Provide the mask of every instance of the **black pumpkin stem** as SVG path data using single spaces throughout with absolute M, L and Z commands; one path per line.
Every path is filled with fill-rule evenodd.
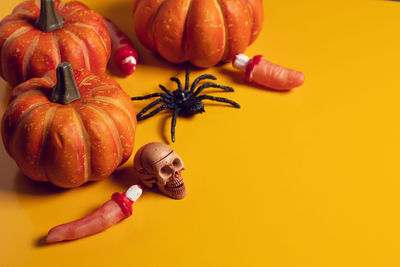
M 63 18 L 56 12 L 55 4 L 55 0 L 41 0 L 40 16 L 39 17 L 36 22 L 36 28 L 44 32 L 49 32 L 53 31 L 62 27 L 64 22 Z
M 53 102 L 61 104 L 66 105 L 80 98 L 80 95 L 78 87 L 76 83 L 71 64 L 67 62 L 63 62 L 58 65 L 56 70 L 57 78 L 57 83 L 52 92 L 51 99 L 49 99 Z

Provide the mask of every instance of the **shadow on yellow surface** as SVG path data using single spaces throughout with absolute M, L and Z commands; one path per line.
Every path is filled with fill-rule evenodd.
M 55 194 L 60 194 L 64 192 L 69 189 L 67 189 L 61 188 L 54 185 L 49 182 L 43 182 L 35 181 L 27 177 L 21 172 L 19 171 L 15 177 L 14 180 L 14 186 L 13 190 L 19 194 L 29 195 L 34 196 L 43 196 Z

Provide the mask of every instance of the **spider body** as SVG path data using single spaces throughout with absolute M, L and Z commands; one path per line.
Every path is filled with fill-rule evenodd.
M 174 143 L 175 140 L 175 132 L 176 120 L 178 115 L 191 116 L 196 114 L 205 112 L 203 100 L 209 100 L 226 103 L 238 108 L 241 108 L 239 104 L 229 99 L 207 95 L 199 95 L 205 88 L 218 88 L 225 91 L 234 92 L 233 88 L 226 86 L 222 86 L 211 82 L 207 82 L 197 87 L 199 82 L 206 79 L 216 80 L 215 76 L 209 74 L 205 74 L 197 77 L 189 88 L 189 81 L 190 65 L 186 68 L 185 83 L 184 88 L 179 78 L 173 77 L 169 80 L 176 82 L 178 87 L 176 90 L 172 91 L 169 90 L 162 85 L 159 85 L 160 89 L 164 91 L 164 93 L 155 93 L 144 96 L 130 98 L 133 100 L 142 100 L 156 97 L 160 97 L 156 100 L 155 100 L 142 109 L 137 115 L 137 120 L 140 121 L 149 118 L 166 109 L 172 110 L 173 112 L 171 123 L 171 138 Z M 162 104 L 150 112 L 146 114 L 147 111 L 160 104 Z
M 178 89 L 173 92 L 173 97 L 175 105 L 179 108 L 179 112 L 178 115 L 192 116 L 198 113 L 202 113 L 205 112 L 204 107 L 204 103 L 200 100 L 192 93 L 190 91 L 186 91 L 179 89 Z

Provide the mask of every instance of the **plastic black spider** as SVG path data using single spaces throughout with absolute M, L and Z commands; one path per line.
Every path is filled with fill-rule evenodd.
M 196 88 L 199 82 L 206 79 L 217 80 L 215 76 L 208 74 L 204 74 L 196 78 L 189 89 L 189 81 L 190 65 L 186 67 L 185 84 L 184 89 L 180 80 L 174 76 L 170 80 L 177 83 L 178 89 L 171 91 L 167 89 L 162 85 L 158 85 L 165 93 L 155 93 L 144 96 L 130 98 L 133 100 L 142 100 L 156 97 L 160 97 L 160 98 L 152 102 L 142 109 L 137 115 L 137 120 L 140 121 L 149 118 L 166 109 L 170 109 L 173 110 L 171 125 L 171 138 L 173 143 L 175 140 L 175 129 L 177 116 L 180 115 L 191 116 L 196 114 L 205 112 L 202 100 L 211 100 L 230 104 L 236 108 L 240 108 L 239 104 L 229 99 L 207 95 L 200 95 L 198 94 L 207 88 L 219 88 L 233 93 L 234 89 L 228 86 L 222 86 L 211 82 L 207 82 Z M 145 115 L 146 112 L 160 103 L 165 103 L 152 111 Z

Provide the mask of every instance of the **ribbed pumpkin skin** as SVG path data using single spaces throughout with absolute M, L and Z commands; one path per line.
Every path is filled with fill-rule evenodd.
M 13 90 L 8 107 L 3 117 L 2 124 L 2 138 L 7 151 L 25 175 L 36 181 L 49 181 L 58 186 L 66 188 L 77 187 L 88 181 L 104 179 L 129 158 L 133 149 L 136 124 L 136 116 L 133 105 L 129 97 L 113 79 L 103 76 L 99 77 L 86 70 L 74 71 L 81 98 L 67 105 L 50 102 L 51 89 L 55 84 L 55 71 L 42 78 L 33 78 L 19 85 Z
M 22 3 L 15 8 L 12 13 L 3 19 L 0 23 L 0 49 L 1 53 L 0 62 L 0 75 L 14 87 L 23 81 L 36 77 L 41 77 L 48 71 L 55 69 L 60 62 L 70 62 L 74 69 L 86 68 L 97 74 L 104 74 L 110 55 L 111 43 L 107 27 L 101 15 L 90 9 L 80 2 L 70 2 L 66 3 L 56 0 L 55 4 L 57 13 L 63 17 L 64 21 L 64 25 L 59 29 L 47 33 L 35 28 L 35 22 L 40 13 L 40 1 L 27 1 Z
M 196 66 L 205 68 L 213 66 L 221 61 L 230 61 L 234 55 L 241 53 L 255 40 L 261 31 L 263 19 L 263 9 L 262 0 L 133 0 L 133 18 L 137 37 L 146 47 L 157 52 L 168 61 L 178 63 L 189 61 Z

